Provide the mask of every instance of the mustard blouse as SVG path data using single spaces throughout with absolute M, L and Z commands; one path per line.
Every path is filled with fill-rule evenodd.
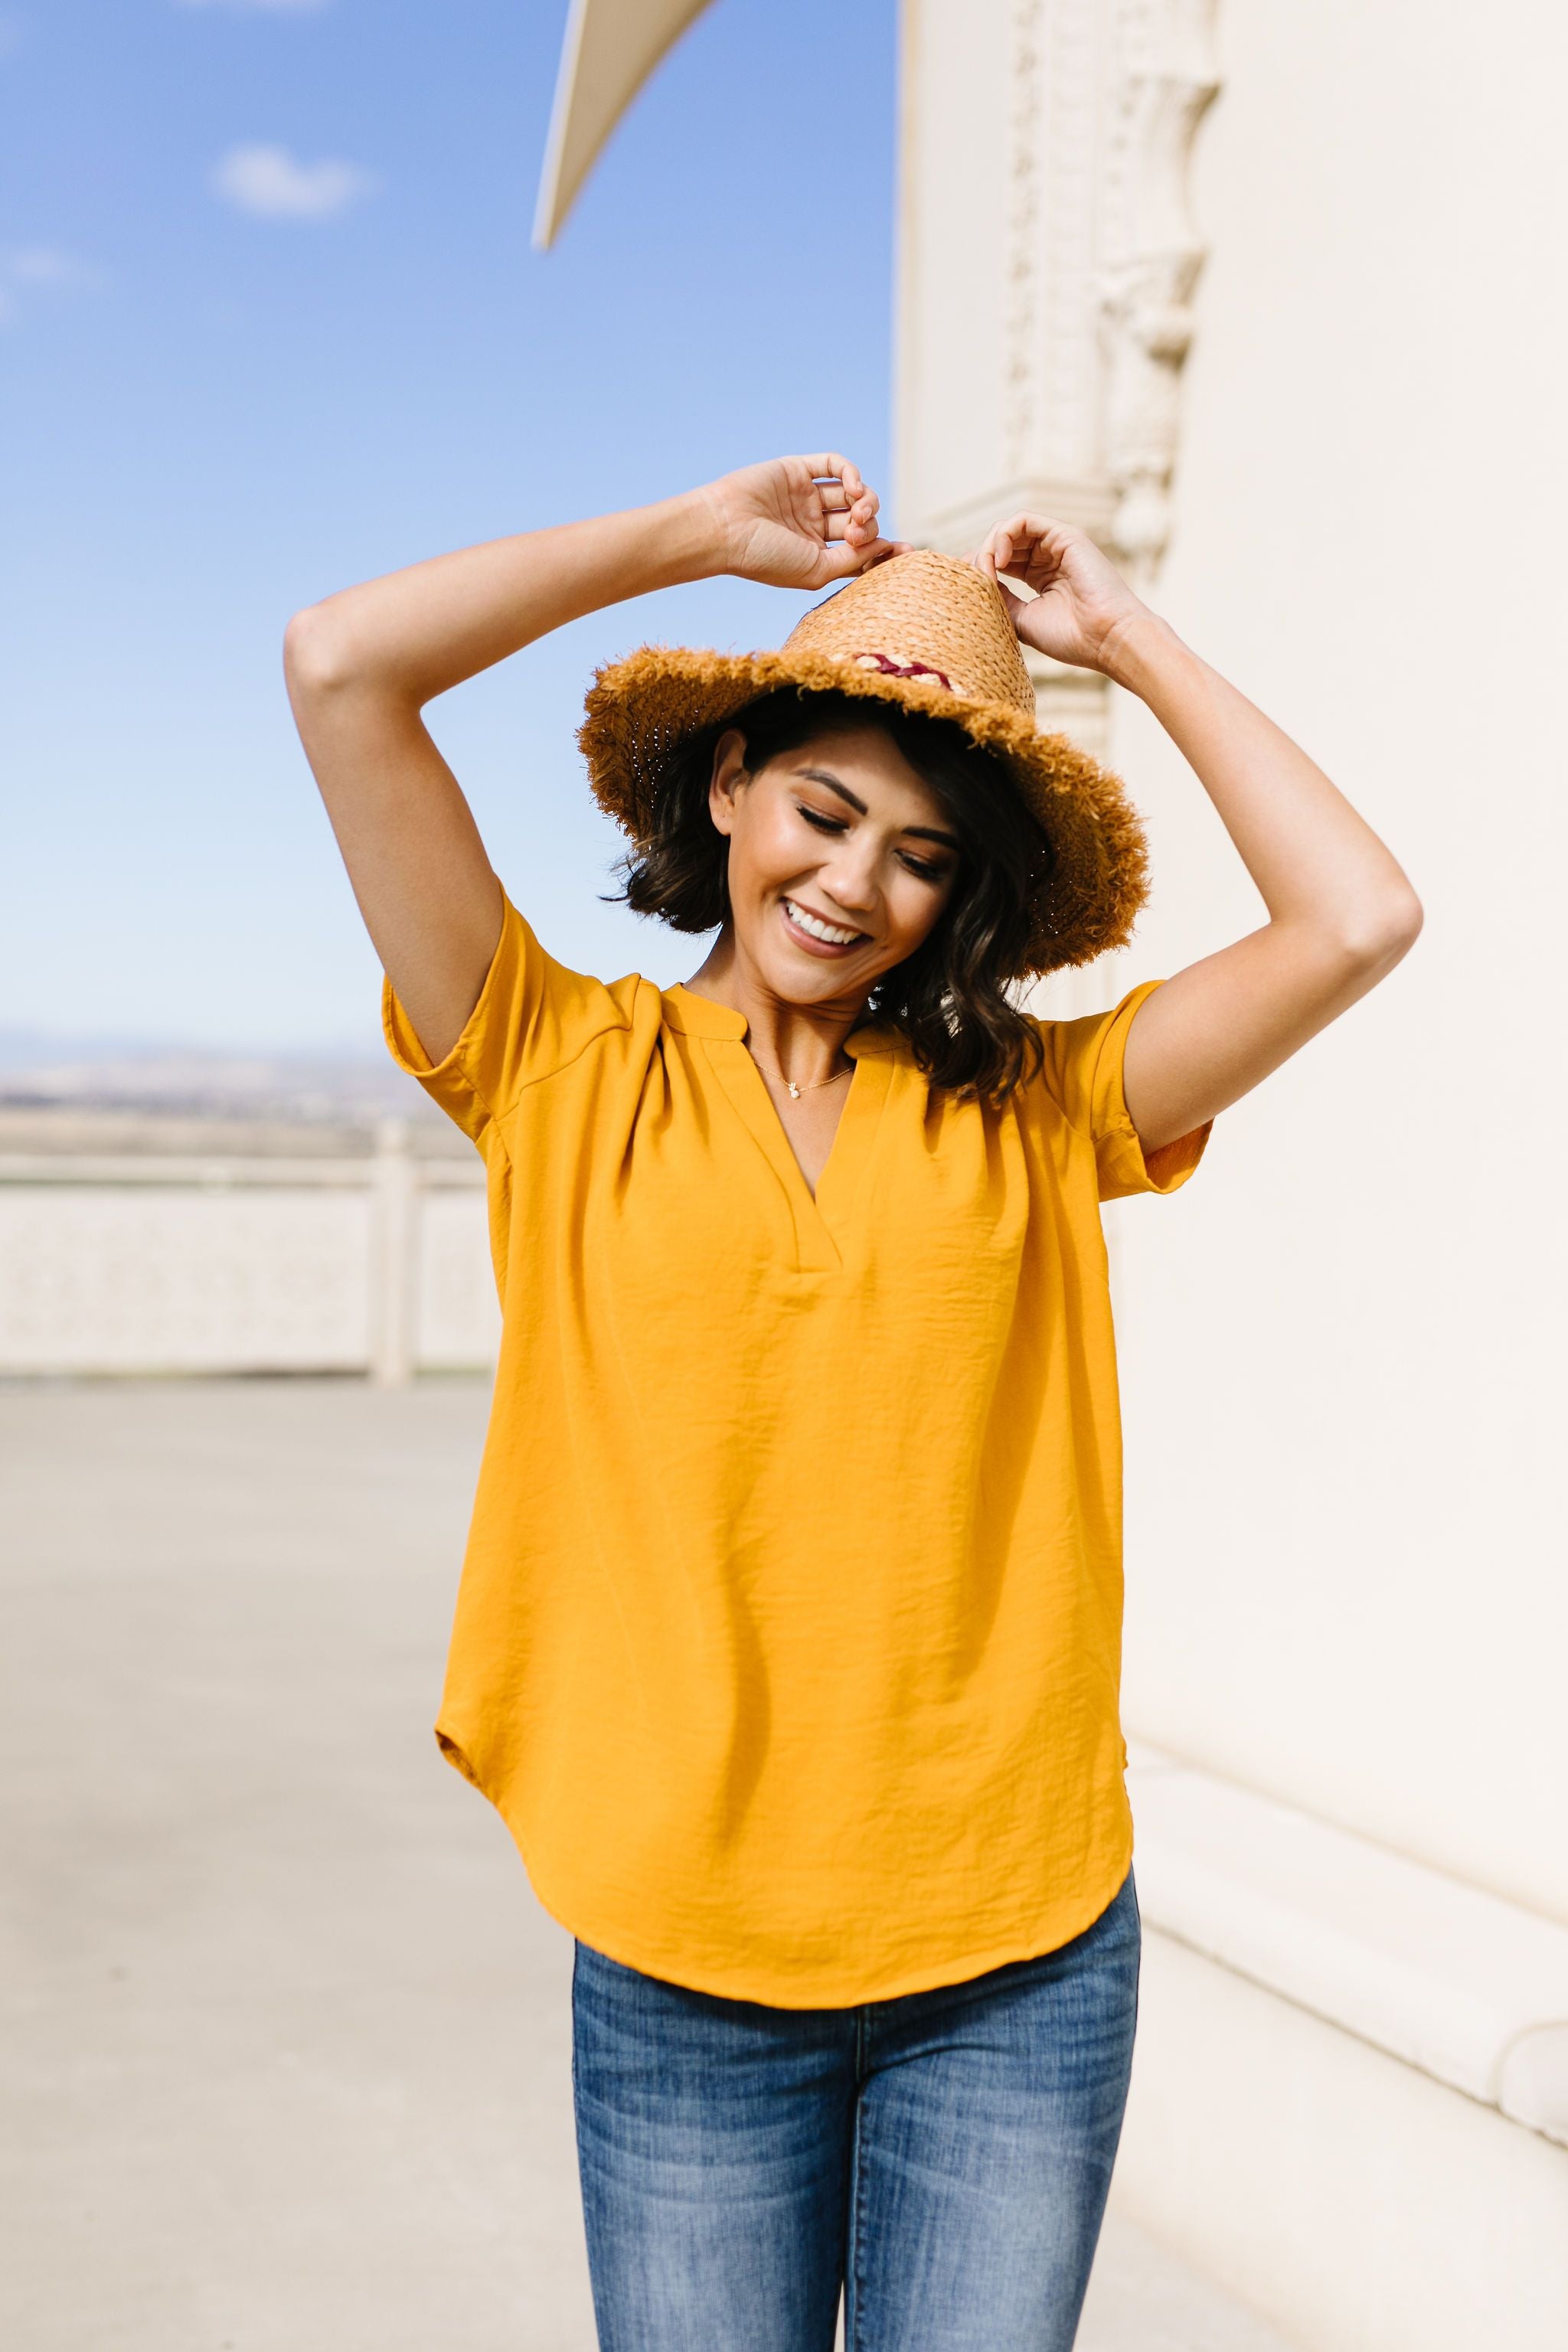
M 1100 1199 L 1180 1186 L 1200 1160 L 1208 1128 L 1145 1158 L 1121 1088 L 1125 1037 L 1150 981 L 1101 1016 L 1039 1024 L 1046 1066 L 1001 1111 L 931 1090 L 897 1031 L 868 1023 L 847 1040 L 856 1067 L 815 1199 L 792 1153 L 735 1010 L 635 974 L 607 984 L 556 962 L 511 904 L 479 1005 L 453 1051 L 432 1066 L 388 983 L 383 1007 L 390 1051 L 474 1140 L 484 1157 L 504 1336 L 436 1735 L 445 1753 L 501 1811 L 543 1906 L 574 1935 L 628 1966 L 691 1988 L 794 2008 L 859 2004 L 962 1979 L 1073 1938 L 1115 1895 L 1131 1856 L 1118 1705 L 1121 1606 L 1121 1437 Z

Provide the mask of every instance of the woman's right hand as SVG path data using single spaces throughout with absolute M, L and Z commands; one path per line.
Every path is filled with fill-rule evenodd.
M 810 590 L 830 586 L 906 550 L 904 544 L 882 539 L 878 522 L 879 497 L 866 486 L 855 464 L 836 453 L 784 457 L 742 468 L 717 479 L 696 493 L 712 520 L 716 570 L 773 586 Z
M 284 659 L 294 713 L 373 941 L 417 1038 L 433 1062 L 456 1042 L 475 1005 L 500 930 L 501 894 L 465 797 L 419 716 L 428 701 L 563 625 L 622 600 L 724 572 L 799 590 L 825 589 L 900 551 L 879 537 L 876 499 L 850 462 L 829 453 L 752 466 L 653 506 L 510 536 L 430 559 L 344 591 L 297 614 L 288 631 Z

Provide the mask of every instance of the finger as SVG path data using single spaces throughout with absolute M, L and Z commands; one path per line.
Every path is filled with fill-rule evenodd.
M 1006 526 L 1014 537 L 1016 547 L 1027 547 L 1031 551 L 1044 550 L 1052 555 L 1058 554 L 1070 537 L 1070 528 L 1041 515 L 1021 512 Z
M 1043 536 L 1047 535 L 1056 528 L 1042 517 L 1020 511 L 999 527 L 1011 538 L 1016 548 L 1039 540 Z
M 877 525 L 877 501 L 873 499 L 846 499 L 837 507 L 823 498 L 830 522 L 839 522 L 847 531 L 862 531 L 868 525 L 874 530 Z
M 999 580 L 997 584 L 1002 593 L 1008 617 L 1016 635 L 1022 638 L 1024 635 L 1023 617 L 1028 609 L 1029 601 L 1016 593 L 1005 580 Z
M 854 464 L 837 452 L 827 452 L 808 457 L 803 460 L 818 484 L 828 483 L 840 484 L 851 501 L 862 493 L 864 485 L 859 470 Z
M 1062 529 L 1037 516 L 1020 514 L 1009 526 L 999 526 L 994 537 L 998 543 L 998 570 L 1039 590 L 1061 570 L 1066 542 Z
M 864 538 L 876 537 L 876 521 L 879 501 L 874 494 L 867 492 L 851 500 L 837 485 L 817 485 L 819 499 L 830 530 L 837 520 L 850 532 Z
M 823 551 L 821 576 L 827 580 L 846 579 L 855 576 L 894 555 L 910 551 L 908 543 L 879 539 L 867 547 L 849 543 L 825 548 Z
M 825 517 L 826 533 L 829 540 L 844 539 L 863 547 L 879 538 L 876 499 L 868 494 L 856 501 L 847 510 L 829 510 Z

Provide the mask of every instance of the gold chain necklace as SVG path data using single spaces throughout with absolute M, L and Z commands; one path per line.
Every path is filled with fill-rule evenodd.
M 853 1072 L 854 1065 L 852 1060 L 848 1070 L 838 1070 L 826 1079 L 810 1082 L 804 1087 L 784 1076 L 783 1073 L 776 1070 L 769 1070 L 748 1043 L 748 1050 L 758 1066 L 785 1087 L 790 1096 L 797 1100 L 803 1092 L 814 1090 L 837 1082 Z

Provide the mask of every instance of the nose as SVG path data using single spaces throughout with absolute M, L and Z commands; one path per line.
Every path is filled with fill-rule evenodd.
M 847 917 L 863 925 L 865 917 L 874 909 L 878 897 L 875 844 L 841 837 L 818 868 L 818 884 L 824 895 Z

